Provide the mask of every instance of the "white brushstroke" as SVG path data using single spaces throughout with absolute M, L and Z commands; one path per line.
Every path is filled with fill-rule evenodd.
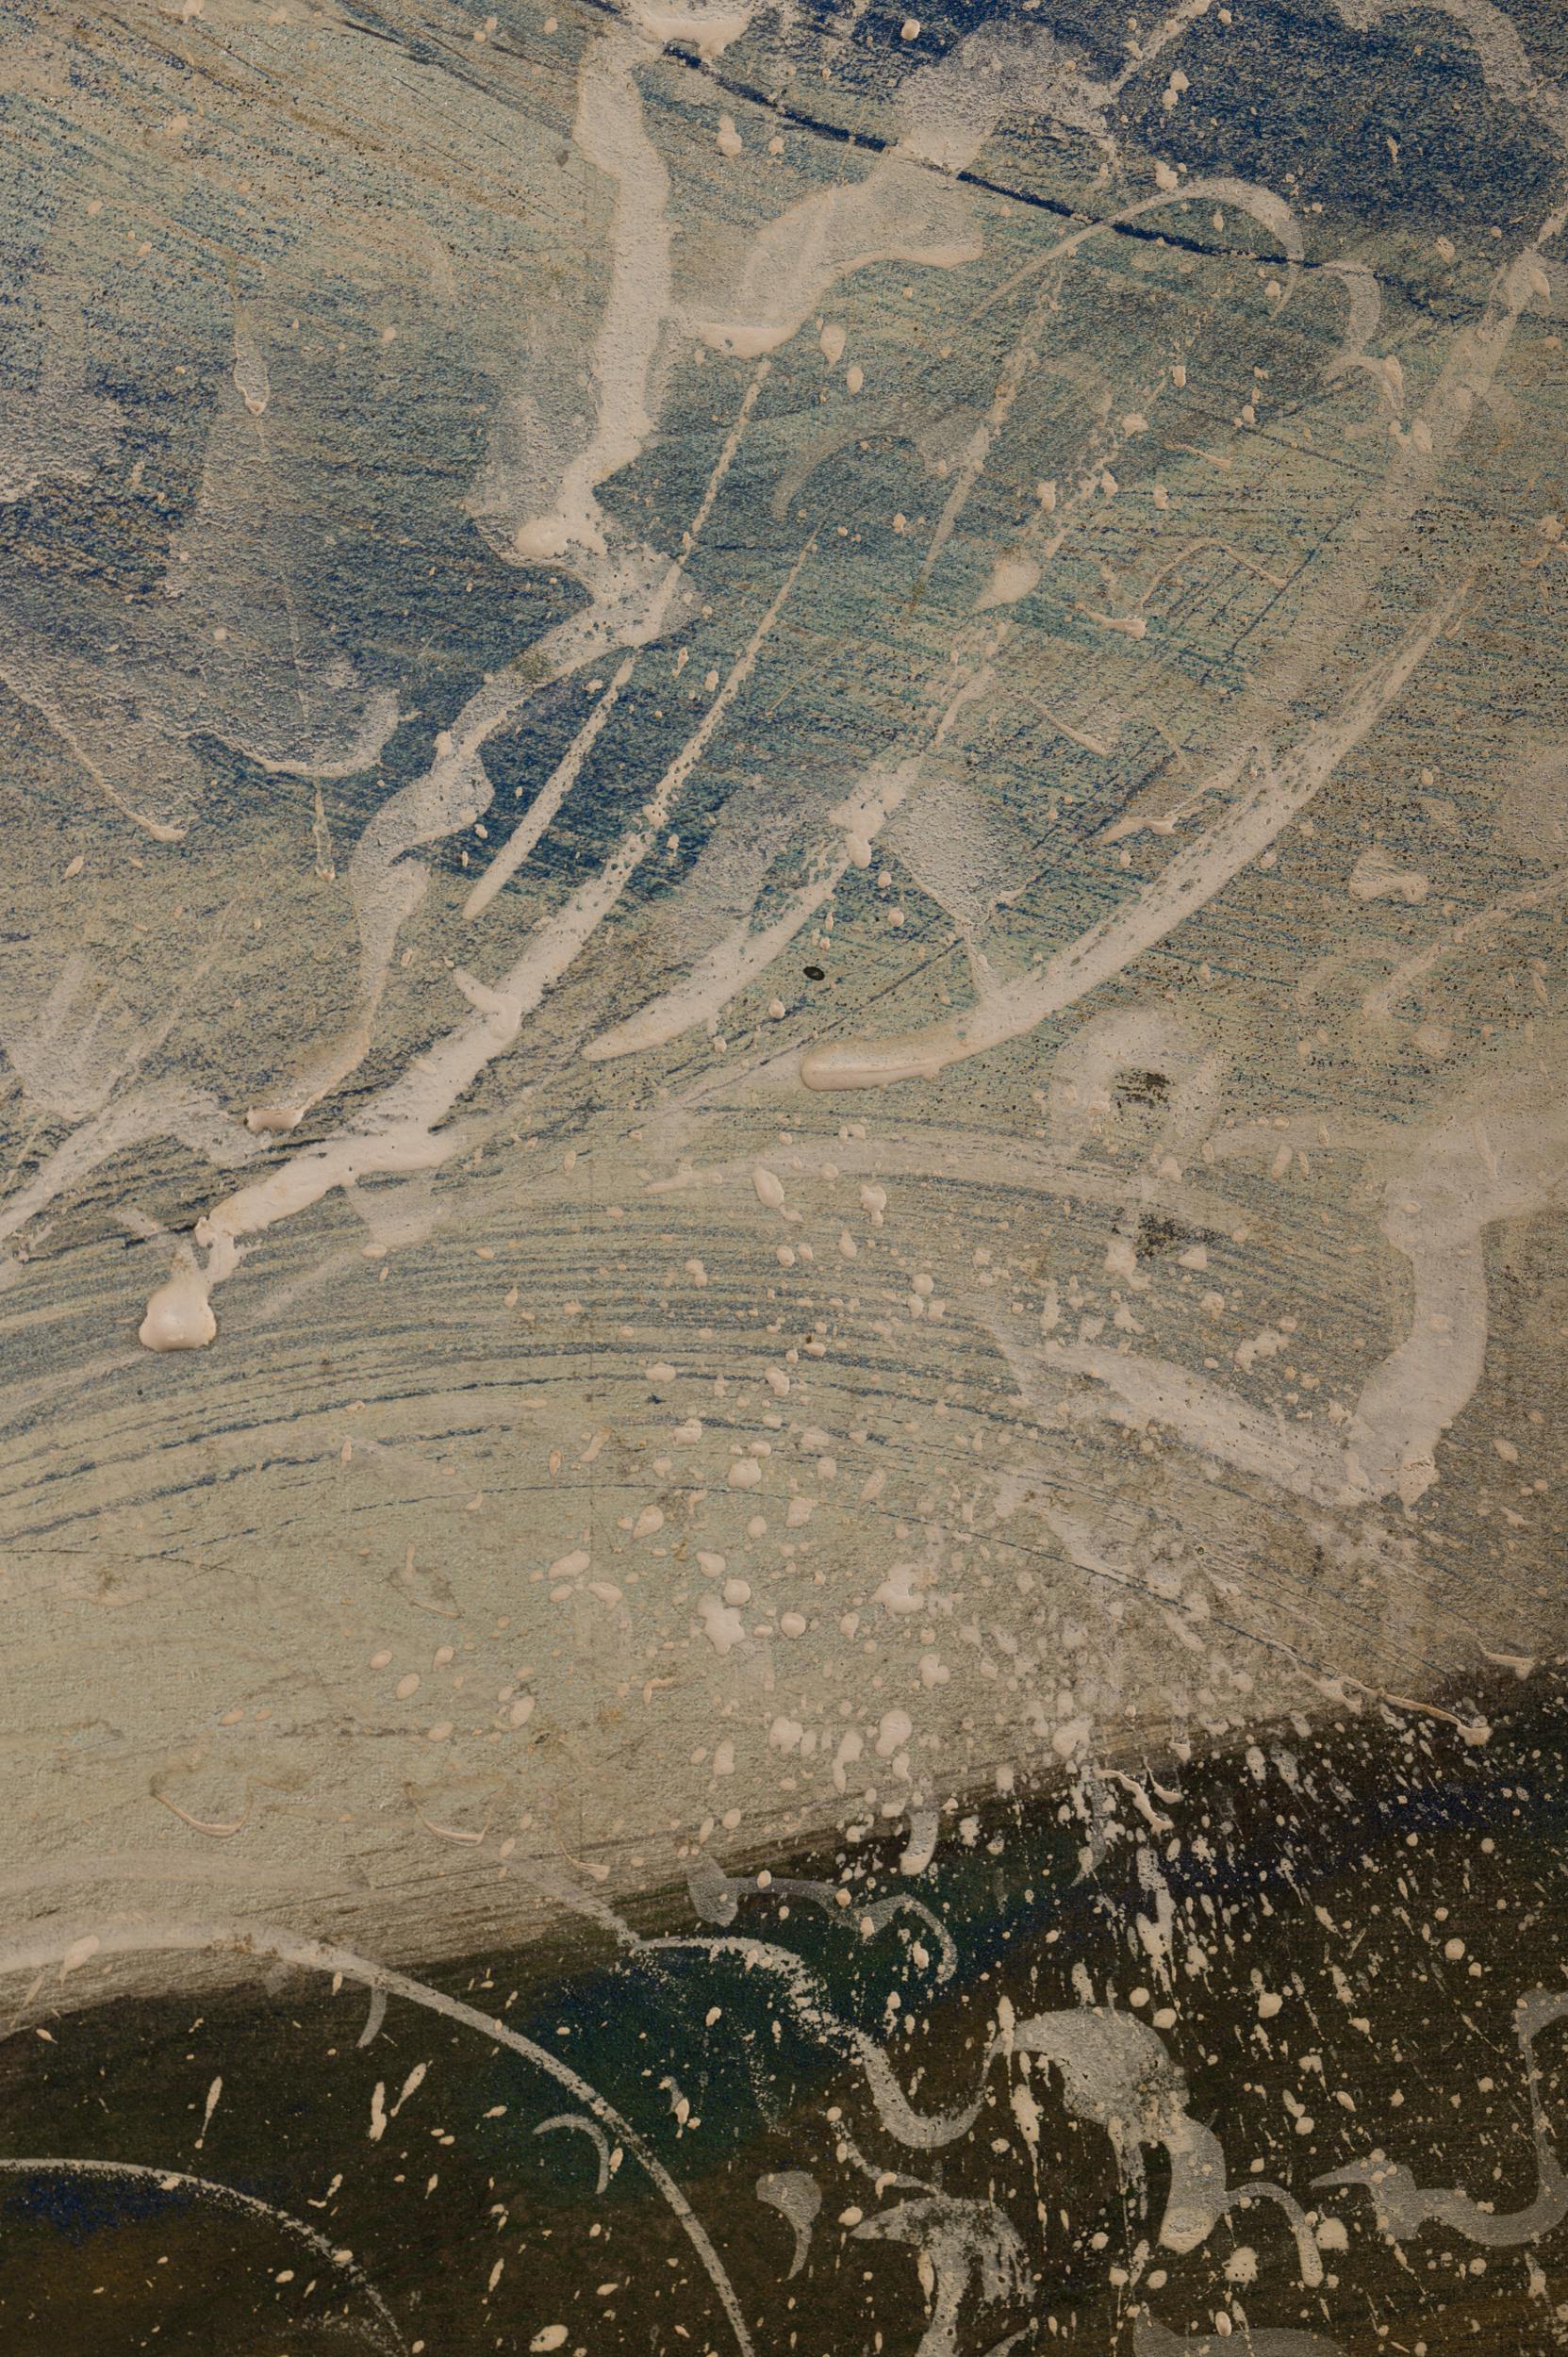
M 1380 283 L 1368 265 L 1349 260 L 1339 260 L 1326 265 L 1327 271 L 1344 283 L 1348 294 L 1348 315 L 1342 342 L 1319 372 L 1321 383 L 1330 386 L 1351 371 L 1362 371 L 1372 378 L 1396 415 L 1402 407 L 1402 373 L 1391 373 L 1389 361 L 1367 351 L 1367 341 L 1378 326 L 1382 302 Z
M 806 2170 L 793 2169 L 760 2175 L 756 2184 L 757 2200 L 778 2211 L 790 2223 L 795 2238 L 793 2256 L 785 2280 L 791 2280 L 802 2270 L 810 2250 L 814 2223 L 821 2209 L 821 2194 L 815 2179 Z
M 209 2085 L 205 2104 L 203 2127 L 196 2139 L 196 2149 L 201 2150 L 205 2144 L 206 2131 L 209 2126 L 222 2095 L 223 2083 L 221 2075 L 215 2077 Z M 92 1952 L 96 1953 L 96 1942 Z
M 1317 723 L 1295 749 L 1268 766 L 1261 785 L 1244 796 L 1131 904 L 1089 931 L 1045 965 L 981 1001 L 968 1016 L 901 1039 L 845 1043 L 810 1050 L 801 1058 L 801 1079 L 816 1088 L 880 1086 L 905 1079 L 933 1077 L 949 1063 L 1019 1035 L 1096 984 L 1111 979 L 1263 852 L 1394 701 L 1457 606 L 1461 587 L 1421 624 L 1389 665 L 1364 674 L 1330 720 Z M 1456 448 L 1477 401 L 1490 391 L 1525 310 L 1543 287 L 1542 251 L 1568 226 L 1568 205 L 1546 215 L 1529 244 L 1495 273 L 1481 318 L 1461 334 L 1411 433 L 1402 439 L 1378 491 L 1358 509 L 1319 586 L 1294 618 L 1292 647 L 1249 700 L 1261 724 L 1302 693 L 1349 625 L 1358 594 L 1390 561 L 1434 475 Z
M 239 1264 L 240 1238 L 262 1231 L 367 1176 L 435 1169 L 461 1146 L 461 1133 L 437 1128 L 491 1062 L 515 1043 L 526 1016 L 569 968 L 613 908 L 666 824 L 673 801 L 700 763 L 714 733 L 751 675 L 760 652 L 812 550 L 808 540 L 704 716 L 601 870 L 576 889 L 559 911 L 539 925 L 522 955 L 496 986 L 468 986 L 476 1012 L 384 1090 L 367 1109 L 322 1142 L 295 1155 L 261 1180 L 217 1204 L 197 1226 L 197 1240 L 208 1251 L 205 1276 L 209 1286 L 226 1278 Z
M 602 2195 L 608 2185 L 612 2170 L 612 2150 L 603 2129 L 597 2120 L 576 2114 L 559 2114 L 552 2117 L 535 2126 L 534 2134 L 538 2135 L 562 2131 L 577 2132 L 588 2137 L 595 2147 L 597 2161 L 596 2193 Z
M 1032 2299 L 1037 2285 L 1018 2233 L 997 2203 L 990 2200 L 958 2197 L 923 2187 L 915 2197 L 865 2219 L 852 2230 L 856 2241 L 889 2240 L 910 2245 L 918 2252 L 920 2280 L 928 2294 L 931 2312 L 915 2357 L 958 2357 L 960 2318 L 966 2305 L 1015 2304 Z
M 812 1089 L 860 1088 L 934 1077 L 947 1066 L 1026 1033 L 1081 996 L 1112 979 L 1195 912 L 1274 842 L 1396 701 L 1436 638 L 1457 611 L 1467 582 L 1421 619 L 1392 660 L 1363 673 L 1340 708 L 1265 771 L 1202 836 L 1173 857 L 1152 883 L 1051 958 L 982 998 L 967 1014 L 916 1034 L 812 1047 L 801 1058 L 801 1079 Z
M 310 2226 L 274 2205 L 222 2183 L 176 2169 L 102 2159 L 60 2156 L 15 2157 L 0 2157 L 0 2174 L 11 2177 L 54 2174 L 108 2183 L 131 2183 L 171 2193 L 188 2194 L 206 2200 L 233 2216 L 259 2220 L 278 2229 L 352 2284 L 372 2307 L 379 2324 L 378 2345 L 401 2357 L 406 2357 L 406 2343 L 388 2305 L 369 2277 L 338 2248 Z
M 1124 2182 L 1143 2185 L 1142 2147 L 1163 2148 L 1169 2163 L 1169 2183 L 1157 2238 L 1164 2247 L 1183 2254 L 1197 2249 L 1230 2210 L 1249 2200 L 1265 2200 L 1279 2206 L 1292 2226 L 1303 2284 L 1322 2283 L 1322 2261 L 1306 2217 L 1288 2191 L 1258 2178 L 1230 2188 L 1222 2147 L 1215 2134 L 1191 2118 L 1185 2075 L 1154 2030 L 1129 2015 L 1098 2008 L 1046 2013 L 1013 2024 L 1000 2031 L 991 2049 L 1037 2055 L 1057 2069 L 1071 2112 L 1106 2130 Z
M 481 915 L 534 849 L 579 776 L 588 753 L 612 715 L 620 693 L 632 677 L 635 655 L 625 657 L 600 701 L 574 737 L 569 750 L 469 896 L 463 914 L 470 920 Z M 768 363 L 762 361 L 751 378 L 737 416 L 711 472 L 701 503 L 684 537 L 682 557 L 671 564 L 652 602 L 640 638 L 643 642 L 660 636 L 690 552 L 706 522 L 731 466 L 767 375 Z
M 929 1928 L 940 1951 L 934 1977 L 941 1984 L 952 1978 L 958 1964 L 958 1948 L 948 1927 L 927 1904 L 911 1893 L 898 1892 L 856 1910 L 863 1937 L 874 1937 L 902 1915 L 911 1915 Z M 710 1858 L 703 1856 L 687 1864 L 687 1887 L 695 1909 L 702 1920 L 727 1927 L 737 1920 L 741 1900 L 763 1896 L 753 1879 L 730 1877 Z M 839 1887 L 824 1880 L 771 1877 L 767 1894 L 788 1904 L 798 1903 L 816 1904 L 831 1917 L 841 1920 Z
M 1437 1478 L 1435 1447 L 1473 1396 L 1484 1365 L 1489 1316 L 1482 1234 L 1498 1220 L 1529 1217 L 1560 1206 L 1568 1191 L 1568 1103 L 1540 1104 L 1541 1067 L 1521 1058 L 1471 1087 L 1401 1142 L 1384 1178 L 1382 1233 L 1411 1271 L 1411 1311 L 1405 1334 L 1364 1384 L 1341 1438 L 1248 1404 L 1218 1382 L 1157 1357 L 1087 1343 L 1023 1344 L 994 1314 L 986 1319 L 1022 1385 L 1031 1395 L 1070 1375 L 1087 1376 L 1107 1394 L 1080 1410 L 1140 1428 L 1158 1424 L 1186 1444 L 1266 1480 L 1285 1492 L 1341 1507 L 1393 1494 L 1412 1505 Z M 1279 1133 L 1264 1129 L 1257 1144 L 1273 1151 Z
M 1504 929 L 1516 916 L 1545 905 L 1568 890 L 1568 868 L 1563 868 L 1534 884 L 1504 897 L 1494 905 L 1462 921 L 1447 933 L 1401 963 L 1384 982 L 1368 991 L 1362 1001 L 1362 1013 L 1379 1024 L 1395 1021 L 1398 1002 L 1430 973 L 1472 945 L 1477 945 Z
M 1518 1999 L 1513 2031 L 1524 2063 L 1538 2174 L 1537 2193 L 1529 2202 L 1513 2211 L 1498 2212 L 1492 2200 L 1478 2201 L 1456 2188 L 1422 2188 L 1406 2167 L 1390 2164 L 1381 2151 L 1313 2180 L 1313 2189 L 1362 2186 L 1368 2191 L 1379 2228 L 1395 2241 L 1409 2240 L 1428 2221 L 1488 2249 L 1513 2248 L 1552 2233 L 1568 2215 L 1568 2178 L 1552 2143 L 1541 2090 L 1541 2075 L 1533 2041 L 1548 2026 L 1568 2017 L 1568 1994 L 1537 1988 Z
M 629 26 L 612 25 L 589 44 L 580 70 L 573 142 L 615 188 L 615 211 L 610 235 L 611 282 L 590 367 L 596 392 L 596 422 L 586 446 L 571 459 L 559 483 L 552 510 L 520 519 L 512 537 L 516 561 L 536 564 L 588 561 L 585 577 L 598 573 L 591 560 L 607 558 L 606 521 L 595 495 L 598 486 L 637 458 L 654 426 L 652 371 L 672 300 L 668 174 L 645 127 L 635 73 L 650 56 L 646 38 Z
M 758 931 L 745 919 L 691 969 L 684 981 L 586 1044 L 582 1054 L 592 1063 L 652 1049 L 699 1024 L 712 1025 L 724 1006 L 766 969 L 832 896 L 850 867 L 869 865 L 870 847 L 888 818 L 918 783 L 924 760 L 916 755 L 889 768 L 872 766 L 859 783 L 857 789 L 830 817 L 841 851 L 819 847 L 814 858 L 815 878 L 789 896 L 779 915 Z
M 1287 2328 L 1255 2327 L 1247 2323 L 1241 2334 L 1216 2332 L 1180 2337 L 1152 2318 L 1142 2314 L 1135 2318 L 1133 2332 L 1133 2357 L 1232 2357 L 1236 2340 L 1246 2357 L 1343 2357 L 1339 2344 L 1317 2332 Z
M 253 1922 L 221 1923 L 154 1920 L 97 1925 L 101 1956 L 205 1954 L 252 1962 L 261 1958 L 336 1978 L 411 2003 L 515 2053 L 567 2088 L 642 2167 L 678 2220 L 721 2302 L 741 2357 L 753 2357 L 751 2340 L 727 2271 L 685 2195 L 635 2127 L 564 2060 L 493 2016 L 347 1948 L 304 1938 L 284 1928 Z M 0 1948 L 0 1976 L 43 1971 L 58 1964 L 80 1933 L 57 1930 Z M 251 2207 L 248 2197 L 234 2195 L 231 2199 Z M 107 2169 L 114 2164 L 84 2164 Z
M 133 1090 L 79 1128 L 41 1162 L 31 1177 L 0 1203 L 0 1240 L 15 1234 L 59 1196 L 81 1185 L 91 1174 L 132 1146 L 172 1136 L 218 1169 L 239 1168 L 255 1159 L 261 1149 L 206 1091 L 170 1080 Z

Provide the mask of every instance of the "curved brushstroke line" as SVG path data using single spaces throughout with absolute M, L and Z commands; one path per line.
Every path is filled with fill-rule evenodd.
M 406 2352 L 407 2345 L 387 2303 L 369 2277 L 321 2233 L 285 2210 L 222 2183 L 186 2172 L 149 2165 L 74 2156 L 15 2157 L 0 2157 L 0 2175 L 59 2173 L 157 2184 L 161 2190 L 190 2192 L 239 2215 L 257 2217 L 280 2227 L 351 2280 L 375 2308 L 396 2352 Z
M 607 2187 L 611 2171 L 611 2151 L 602 2128 L 595 2121 L 575 2114 L 558 2114 L 537 2124 L 534 2131 L 536 2136 L 561 2130 L 574 2131 L 586 2135 L 593 2141 L 598 2158 L 598 2173 L 596 2193 L 602 2195 Z
M 675 2216 L 719 2297 L 741 2357 L 756 2357 L 730 2277 L 703 2225 L 677 2182 L 628 2119 L 589 2083 L 558 2057 L 495 2017 L 342 1946 L 303 1938 L 280 1926 L 155 1922 L 118 1925 L 100 1931 L 94 1956 L 206 1953 L 271 1960 L 337 1977 L 423 2007 L 513 2052 L 566 2087 L 638 2162 Z M 0 1974 L 45 1970 L 58 1964 L 82 1934 L 77 1929 L 0 1948 Z
M 989 2050 L 974 2102 L 957 2113 L 923 2115 L 913 2110 L 882 2050 L 867 2034 L 843 2021 L 829 2002 L 823 1982 L 800 1956 L 771 1942 L 747 1936 L 667 1936 L 643 1941 L 637 1953 L 639 1959 L 675 1953 L 734 1956 L 749 1969 L 763 1968 L 777 1975 L 791 2010 L 803 2025 L 860 2066 L 884 2129 L 910 2147 L 928 2150 L 958 2140 L 971 2128 L 986 2100 L 985 2072 L 997 2049 L 995 2041 Z
M 1366 2187 L 1380 2230 L 1401 2243 L 1431 2221 L 1485 2248 L 1502 2249 L 1528 2243 L 1555 2231 L 1568 2213 L 1568 2176 L 1553 2147 L 1533 2043 L 1542 2031 L 1568 2017 L 1568 1993 L 1537 1988 L 1521 1995 L 1515 2005 L 1514 2033 L 1524 2062 L 1538 2173 L 1537 2192 L 1528 2204 L 1503 2214 L 1455 2187 L 1422 2187 L 1408 2168 L 1389 2163 L 1381 2150 L 1312 2180 L 1313 2189 Z
M 1458 607 L 1469 585 L 1469 574 L 1405 639 L 1394 659 L 1365 671 L 1332 719 L 1319 723 L 1202 835 L 1172 858 L 1152 883 L 1047 961 L 981 998 L 966 1014 L 918 1032 L 815 1046 L 801 1058 L 801 1079 L 811 1089 L 866 1088 L 935 1077 L 949 1065 L 1020 1036 L 1120 971 L 1191 916 L 1270 845 L 1395 702 Z
M 1086 931 L 1045 964 L 988 995 L 958 1021 L 900 1037 L 818 1047 L 801 1056 L 801 1078 L 813 1088 L 882 1086 L 905 1079 L 933 1078 L 949 1064 L 1020 1035 L 1123 969 L 1205 903 L 1271 843 L 1394 701 L 1452 611 L 1461 589 L 1421 626 L 1386 668 L 1366 670 L 1331 719 L 1315 723 L 1302 740 L 1131 902 Z M 1423 492 L 1446 456 L 1457 447 L 1477 401 L 1487 399 L 1527 305 L 1544 287 L 1541 253 L 1568 228 L 1568 204 L 1559 204 L 1541 223 L 1529 244 L 1497 271 L 1482 317 L 1461 336 L 1378 492 L 1355 513 L 1343 552 L 1325 570 L 1321 585 L 1295 619 L 1292 646 L 1264 690 L 1253 691 L 1261 724 L 1307 693 L 1345 627 L 1359 571 L 1381 572 L 1407 532 Z M 1405 0 L 1356 0 L 1376 9 L 1405 5 Z M 1454 0 L 1467 22 L 1486 5 L 1480 0 L 1469 10 Z
M 795 2240 L 792 2262 L 785 2278 L 787 2282 L 801 2272 L 809 2254 L 815 2221 L 822 2210 L 819 2187 L 808 2170 L 791 2169 L 760 2175 L 755 2187 L 758 2200 L 779 2212 L 791 2226 Z
M 712 1860 L 705 1856 L 687 1865 L 687 1886 L 694 1908 L 704 1920 L 727 1928 L 735 1920 L 742 1899 L 766 1896 L 785 1902 L 816 1904 L 835 1920 L 841 1920 L 839 1887 L 820 1879 L 771 1878 L 764 1890 L 753 1879 L 729 1876 Z M 928 1927 L 941 1951 L 935 1975 L 939 1983 L 950 1980 L 958 1965 L 958 1949 L 950 1931 L 927 1904 L 913 1893 L 898 1891 L 857 1913 L 861 1927 L 868 1925 L 873 1936 L 903 1913 L 912 1914 Z
M 69 749 L 93 781 L 106 799 L 136 827 L 161 844 L 176 844 L 186 839 L 190 826 L 160 821 L 127 801 L 76 735 L 63 714 L 40 693 L 25 671 L 12 661 L 0 668 L 0 678 L 19 701 L 37 713 Z

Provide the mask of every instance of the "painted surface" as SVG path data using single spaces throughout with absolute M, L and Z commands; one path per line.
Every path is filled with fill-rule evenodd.
M 1075 0 L 891 14 L 873 6 L 126 0 L 88 12 L 22 0 L 0 22 L 0 781 L 6 792 L 0 1202 L 0 1872 L 5 1880 L 0 2341 L 88 2352 L 697 2349 L 965 2357 L 1558 2349 L 1568 2337 L 1568 1924 L 1562 1886 L 1563 909 L 1568 894 L 1568 20 L 1545 0 L 1186 0 L 1168 13 Z

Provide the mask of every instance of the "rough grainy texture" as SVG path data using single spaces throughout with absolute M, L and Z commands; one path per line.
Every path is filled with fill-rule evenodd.
M 0 1873 L 5 1890 L 0 2345 L 75 2353 L 717 2349 L 960 2357 L 1546 2351 L 1568 2340 L 1568 1994 L 1560 1715 L 1568 779 L 1568 18 L 1549 0 L 1184 0 L 1169 13 L 1074 0 L 886 12 L 872 0 L 456 6 L 437 0 L 16 0 L 0 20 L 0 783 L 5 790 L 0 1232 Z

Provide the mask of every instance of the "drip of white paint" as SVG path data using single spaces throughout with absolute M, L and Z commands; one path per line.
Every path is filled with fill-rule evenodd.
M 223 2083 L 221 2075 L 215 2077 L 210 2084 L 206 2100 L 202 2131 L 196 2138 L 196 2150 L 202 2150 L 205 2144 L 206 2135 L 222 2095 Z
M 176 1267 L 170 1278 L 150 1295 L 138 1337 L 144 1346 L 159 1354 L 204 1347 L 217 1336 L 217 1322 L 209 1302 L 206 1276 L 189 1258 Z

